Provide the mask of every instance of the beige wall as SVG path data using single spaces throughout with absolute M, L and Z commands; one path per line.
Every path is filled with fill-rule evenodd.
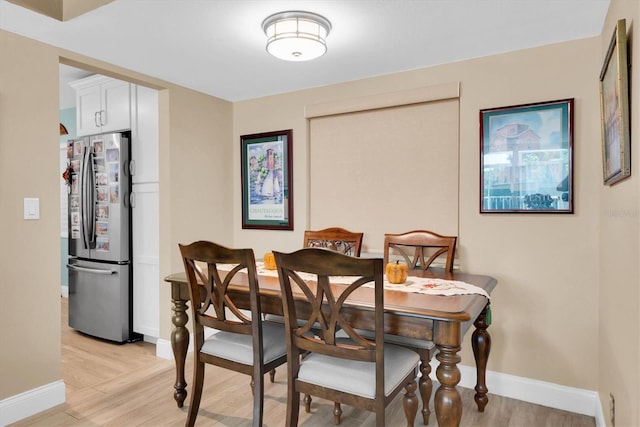
M 0 361 L 0 400 L 61 379 L 60 350 L 59 218 L 58 163 L 58 71 L 60 62 L 152 87 L 160 90 L 160 238 L 161 335 L 168 338 L 171 329 L 170 294 L 161 277 L 182 268 L 176 243 L 201 238 L 215 238 L 228 244 L 232 244 L 231 211 L 232 190 L 229 183 L 232 127 L 232 104 L 222 100 L 43 44 L 0 30 L 0 95 L 0 198 L 3 245 L 0 285 L 0 320 L 2 326 Z M 23 221 L 23 197 L 40 197 L 41 220 Z
M 259 254 L 269 249 L 292 250 L 300 246 L 307 213 L 307 169 L 308 141 L 303 111 L 308 105 L 459 81 L 461 85 L 460 108 L 460 213 L 459 251 L 461 270 L 494 275 L 500 283 L 493 296 L 493 347 L 489 364 L 490 370 L 591 390 L 597 390 L 597 378 L 589 373 L 597 370 L 597 352 L 593 351 L 593 331 L 597 331 L 598 265 L 597 235 L 588 232 L 598 223 L 598 199 L 592 195 L 600 184 L 598 172 L 600 166 L 597 77 L 599 65 L 599 38 L 583 40 L 349 83 L 242 102 L 234 104 L 234 140 L 244 133 L 282 128 L 294 128 L 295 221 L 297 225 L 294 232 L 240 230 L 239 193 L 235 193 L 236 245 L 254 247 Z M 478 113 L 479 109 L 575 97 L 575 215 L 557 214 L 478 214 L 479 161 Z M 473 365 L 470 348 L 463 350 L 463 363 Z M 239 162 L 234 161 L 235 189 L 239 188 Z M 371 147 L 385 156 L 387 146 Z M 340 182 L 326 182 L 327 186 L 340 188 Z M 236 160 L 239 155 L 237 147 L 234 151 Z M 382 198 L 379 207 L 385 208 Z
M 598 194 L 600 201 L 598 207 L 599 223 L 594 226 L 594 230 L 599 230 L 600 246 L 599 332 L 597 343 L 600 353 L 598 368 L 599 391 L 605 417 L 609 421 L 609 393 L 614 394 L 617 426 L 640 426 L 640 262 L 640 140 L 640 118 L 638 111 L 640 104 L 640 77 L 637 60 L 640 56 L 640 44 L 638 26 L 640 22 L 640 2 L 628 0 L 614 0 L 609 10 L 600 40 L 600 62 L 604 59 L 617 19 L 626 19 L 629 50 L 631 99 L 631 157 L 632 176 L 611 187 L 600 186 Z
M 61 379 L 59 232 L 59 197 L 58 66 L 58 59 L 55 51 L 25 39 L 0 31 L 0 85 L 0 234 L 2 241 L 0 273 L 0 347 L 0 399 Z M 23 220 L 23 200 L 26 196 L 40 198 L 40 220 Z
M 232 189 L 230 177 L 232 168 L 229 160 L 232 156 L 231 134 L 232 130 L 232 103 L 184 89 L 179 90 L 173 89 L 161 96 L 161 102 L 168 98 L 169 113 L 160 115 L 168 118 L 168 126 L 161 122 L 160 183 L 160 272 L 162 277 L 183 269 L 177 245 L 201 239 L 210 239 L 229 246 L 233 245 L 232 214 Z M 168 340 L 172 329 L 169 286 L 162 282 L 160 298 L 160 336 Z

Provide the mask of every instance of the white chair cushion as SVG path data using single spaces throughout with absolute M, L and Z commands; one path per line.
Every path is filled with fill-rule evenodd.
M 375 363 L 342 359 L 315 353 L 310 353 L 302 359 L 298 377 L 301 381 L 369 398 L 375 398 Z M 385 345 L 384 349 L 385 367 L 385 395 L 389 395 L 411 371 L 416 369 L 419 359 L 418 354 L 411 350 L 393 345 Z
M 385 334 L 384 337 L 385 342 L 396 344 L 413 348 L 430 350 L 434 348 L 435 344 L 431 341 L 394 335 Z
M 201 352 L 214 356 L 241 363 L 247 365 L 253 365 L 253 350 L 252 335 L 237 334 L 223 331 L 219 331 L 206 339 L 202 347 Z M 264 363 L 267 363 L 287 353 L 286 341 L 284 325 L 278 323 L 268 322 L 262 322 Z
M 272 314 L 267 314 L 264 316 L 265 320 L 273 322 L 284 323 L 285 321 L 284 316 Z
M 275 322 L 284 324 L 285 320 L 284 316 L 272 314 L 268 314 L 264 317 L 266 321 Z M 306 325 L 307 321 L 302 319 L 298 319 L 298 326 L 302 327 L 302 326 Z M 316 321 L 311 328 L 316 330 L 320 329 L 320 324 Z
M 397 344 L 399 345 L 413 348 L 430 350 L 434 348 L 435 344 L 431 341 L 424 340 L 420 339 L 388 334 L 384 334 L 384 340 L 386 343 Z M 364 337 L 371 340 L 375 339 L 375 335 L 372 331 L 356 329 L 359 334 Z M 344 331 L 340 331 L 335 335 L 337 336 Z M 342 337 L 347 337 L 346 333 L 343 333 Z

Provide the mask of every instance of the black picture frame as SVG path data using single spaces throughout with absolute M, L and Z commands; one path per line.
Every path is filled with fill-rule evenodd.
M 292 159 L 293 131 L 289 129 L 241 136 L 241 174 L 242 196 L 242 229 L 293 230 L 293 194 Z
M 573 134 L 574 98 L 559 100 L 480 110 L 480 213 L 573 213 Z

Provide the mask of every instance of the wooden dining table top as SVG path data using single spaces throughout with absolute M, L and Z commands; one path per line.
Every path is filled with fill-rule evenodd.
M 412 316 L 444 321 L 468 322 L 474 320 L 486 305 L 487 301 L 486 297 L 476 294 L 468 294 L 447 296 L 407 292 L 402 292 L 386 289 L 384 295 L 385 315 Z M 490 276 L 457 272 L 448 273 L 441 269 L 430 269 L 425 271 L 421 270 L 409 270 L 409 277 L 431 278 L 465 282 L 476 286 L 491 294 L 497 283 L 496 279 Z M 263 305 L 272 299 L 279 299 L 281 295 L 279 279 L 276 275 L 257 274 Z M 373 307 L 374 289 L 362 287 L 349 296 L 347 305 L 361 310 Z M 234 279 L 231 286 L 236 288 L 239 294 L 246 293 L 248 286 L 246 279 L 246 274 L 239 274 Z M 187 280 L 184 272 L 177 272 L 165 278 L 166 282 L 177 282 L 186 284 Z M 267 306 L 265 312 L 278 312 L 277 307 L 271 307 Z M 335 287 L 346 286 L 338 284 L 331 284 Z M 386 333 L 394 333 L 391 329 Z

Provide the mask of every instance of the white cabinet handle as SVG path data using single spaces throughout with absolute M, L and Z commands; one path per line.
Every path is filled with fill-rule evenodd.
M 98 116 L 100 113 L 99 111 L 94 113 L 94 122 L 96 127 L 100 127 L 101 126 L 98 122 Z
M 106 111 L 104 110 L 100 110 L 99 115 L 100 113 L 100 124 L 101 126 L 105 126 L 106 122 L 105 124 L 104 116 L 106 115 Z

